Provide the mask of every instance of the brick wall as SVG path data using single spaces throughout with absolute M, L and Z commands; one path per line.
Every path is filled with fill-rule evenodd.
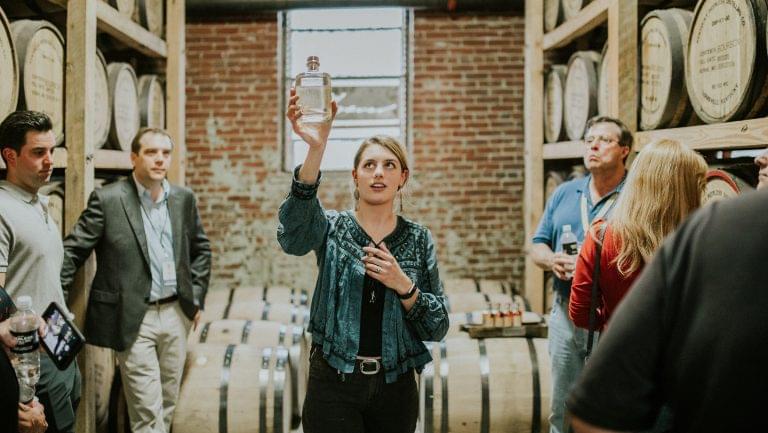
M 437 241 L 442 276 L 500 278 L 522 285 L 524 232 L 522 210 L 523 168 L 523 69 L 524 21 L 522 16 L 449 15 L 436 13 L 415 14 L 412 176 L 405 214 L 429 226 Z M 313 254 L 300 259 L 282 254 L 275 240 L 277 208 L 290 187 L 290 175 L 281 170 L 282 152 L 279 140 L 277 50 L 277 24 L 273 16 L 246 22 L 229 23 L 221 22 L 189 23 L 187 27 L 187 111 L 188 183 L 198 194 L 202 216 L 215 251 L 212 287 L 217 288 L 267 283 L 312 287 L 316 273 Z M 319 198 L 327 208 L 344 209 L 352 206 L 350 173 L 326 173 Z

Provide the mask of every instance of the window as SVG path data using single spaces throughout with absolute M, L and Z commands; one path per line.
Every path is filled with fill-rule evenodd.
M 282 105 L 284 114 L 290 89 L 297 74 L 306 70 L 306 58 L 312 54 L 320 58 L 320 70 L 331 75 L 334 99 L 339 107 L 322 165 L 323 170 L 348 170 L 352 168 L 354 154 L 362 140 L 373 135 L 382 134 L 395 136 L 407 147 L 408 96 L 410 13 L 406 8 L 355 8 L 351 9 L 315 9 L 290 11 L 282 14 Z M 304 161 L 308 146 L 291 130 L 290 125 L 281 114 L 284 150 L 284 169 L 290 170 Z

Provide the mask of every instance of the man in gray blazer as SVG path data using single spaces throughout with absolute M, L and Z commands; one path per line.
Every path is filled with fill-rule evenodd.
M 186 355 L 186 341 L 191 323 L 196 323 L 203 308 L 210 275 L 211 252 L 209 242 L 204 232 L 193 193 L 188 189 L 172 185 L 166 179 L 173 145 L 170 136 L 162 129 L 141 129 L 132 143 L 131 156 L 134 170 L 128 178 L 94 191 L 74 228 L 64 241 L 64 260 L 61 275 L 62 286 L 66 289 L 70 286 L 77 270 L 95 249 L 97 269 L 90 291 L 85 321 L 85 336 L 89 343 L 114 349 L 117 353 L 132 431 L 136 433 L 169 433 L 179 390 L 180 379 Z

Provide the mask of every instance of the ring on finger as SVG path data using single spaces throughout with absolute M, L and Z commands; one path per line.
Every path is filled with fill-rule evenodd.
M 377 273 L 381 273 L 382 272 L 382 268 L 380 266 L 376 266 L 376 269 L 375 269 Z

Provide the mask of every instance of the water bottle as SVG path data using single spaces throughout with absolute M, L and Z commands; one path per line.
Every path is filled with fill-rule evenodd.
M 15 347 L 11 349 L 11 361 L 16 373 L 19 385 L 20 394 L 19 401 L 26 404 L 32 401 L 35 395 L 35 388 L 40 376 L 40 367 L 38 329 L 38 317 L 31 308 L 32 300 L 30 296 L 19 296 L 16 303 L 17 311 L 10 319 L 10 332 L 16 339 L 17 343 Z
M 562 248 L 563 253 L 569 255 L 574 256 L 578 255 L 578 242 L 576 236 L 572 233 L 570 224 L 566 224 L 562 226 L 562 232 L 560 240 Z M 572 279 L 572 272 L 566 272 L 566 279 Z

